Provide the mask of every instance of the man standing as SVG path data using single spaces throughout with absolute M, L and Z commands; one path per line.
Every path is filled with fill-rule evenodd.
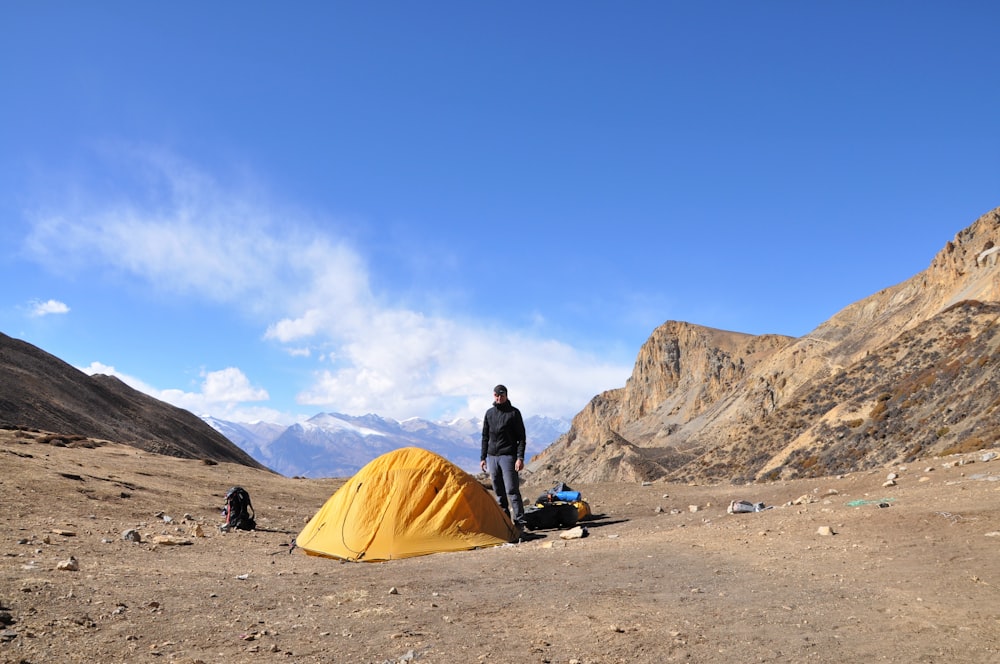
M 494 387 L 494 404 L 485 414 L 483 426 L 481 453 L 481 469 L 491 477 L 493 489 L 500 505 L 508 516 L 512 516 L 515 524 L 524 530 L 524 508 L 519 486 L 519 472 L 523 469 L 526 444 L 526 434 L 521 412 L 508 401 L 506 387 L 501 384 Z

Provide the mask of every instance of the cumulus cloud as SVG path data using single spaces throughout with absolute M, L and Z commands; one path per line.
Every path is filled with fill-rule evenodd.
M 70 309 L 65 303 L 51 299 L 43 302 L 39 301 L 34 301 L 30 303 L 30 315 L 34 317 L 40 317 L 53 314 L 65 314 L 69 313 Z
M 237 421 L 263 421 L 291 423 L 294 417 L 265 406 L 247 406 L 248 402 L 268 401 L 269 397 L 267 390 L 253 386 L 242 370 L 232 367 L 216 371 L 202 371 L 200 375 L 201 380 L 198 391 L 186 391 L 174 388 L 160 389 L 136 377 L 116 370 L 114 366 L 95 361 L 80 370 L 89 375 L 101 374 L 115 377 L 134 389 L 176 406 L 200 415 L 210 414 L 216 417 Z
M 283 348 L 295 361 L 312 363 L 313 383 L 297 389 L 300 404 L 355 414 L 372 412 L 398 418 L 480 416 L 492 397 L 489 391 L 497 381 L 509 384 L 512 401 L 531 402 L 531 413 L 564 416 L 574 414 L 594 393 L 624 383 L 631 367 L 610 363 L 552 339 L 539 338 L 526 330 L 498 329 L 497 321 L 439 312 L 429 313 L 399 300 L 392 292 L 374 293 L 363 250 L 336 233 L 337 226 L 265 201 L 252 187 L 236 190 L 224 188 L 189 164 L 155 154 L 143 159 L 146 179 L 156 191 L 37 216 L 26 248 L 46 264 L 80 265 L 114 271 L 161 290 L 248 311 L 264 322 L 260 339 Z M 163 399 L 197 412 L 265 399 L 280 386 L 253 387 L 239 369 L 207 373 L 200 391 L 161 390 Z

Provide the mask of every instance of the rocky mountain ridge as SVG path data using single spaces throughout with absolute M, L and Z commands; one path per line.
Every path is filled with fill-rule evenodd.
M 528 468 L 538 476 L 569 481 L 654 480 L 741 482 L 818 475 L 864 469 L 892 460 L 915 458 L 954 449 L 974 449 L 994 444 L 1000 426 L 996 326 L 1000 296 L 1000 208 L 987 213 L 947 243 L 924 272 L 847 307 L 803 337 L 755 336 L 669 321 L 656 329 L 640 350 L 632 374 L 624 387 L 598 394 L 574 419 L 569 432 L 532 460 Z

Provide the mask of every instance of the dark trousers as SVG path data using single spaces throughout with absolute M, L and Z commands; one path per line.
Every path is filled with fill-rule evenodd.
M 508 516 L 512 516 L 514 523 L 524 521 L 524 508 L 519 486 L 519 476 L 515 468 L 516 458 L 512 455 L 495 456 L 487 455 L 487 472 L 491 479 L 493 488 L 501 507 Z

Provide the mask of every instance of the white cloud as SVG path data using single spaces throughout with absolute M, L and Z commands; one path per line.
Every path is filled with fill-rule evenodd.
M 201 376 L 200 392 L 188 392 L 177 389 L 158 389 L 133 376 L 117 371 L 114 366 L 95 361 L 80 370 L 89 375 L 100 374 L 114 376 L 134 389 L 198 415 L 211 414 L 219 418 L 245 422 L 261 420 L 279 423 L 290 423 L 297 418 L 289 414 L 284 414 L 272 408 L 256 406 L 247 406 L 245 402 L 267 401 L 269 397 L 267 390 L 252 386 L 248 378 L 239 368 L 231 367 L 216 371 L 202 371 Z
M 213 403 L 259 401 L 265 401 L 269 399 L 267 391 L 261 388 L 254 388 L 244 373 L 235 367 L 230 367 L 219 371 L 203 373 L 202 393 L 207 401 Z
M 30 303 L 30 315 L 34 317 L 40 317 L 52 314 L 65 314 L 69 313 L 70 309 L 65 303 L 51 299 L 44 302 L 38 301 L 34 301 Z
M 41 262 L 114 271 L 163 291 L 210 300 L 265 320 L 262 339 L 285 347 L 290 356 L 313 363 L 315 381 L 298 395 L 299 403 L 349 413 L 373 412 L 398 418 L 480 416 L 491 400 L 491 387 L 498 382 L 508 383 L 514 402 L 530 403 L 529 413 L 564 416 L 574 414 L 598 391 L 624 384 L 632 367 L 607 362 L 562 343 L 532 335 L 529 330 L 497 329 L 495 321 L 433 315 L 393 302 L 393 293 L 372 293 L 367 265 L 359 249 L 302 214 L 279 209 L 250 191 L 228 191 L 180 161 L 155 156 L 145 161 L 157 190 L 153 193 L 37 217 L 26 247 Z M 160 391 L 163 399 L 197 412 L 219 413 L 235 404 L 264 399 L 281 386 L 253 387 L 239 369 L 207 373 L 200 392 Z

